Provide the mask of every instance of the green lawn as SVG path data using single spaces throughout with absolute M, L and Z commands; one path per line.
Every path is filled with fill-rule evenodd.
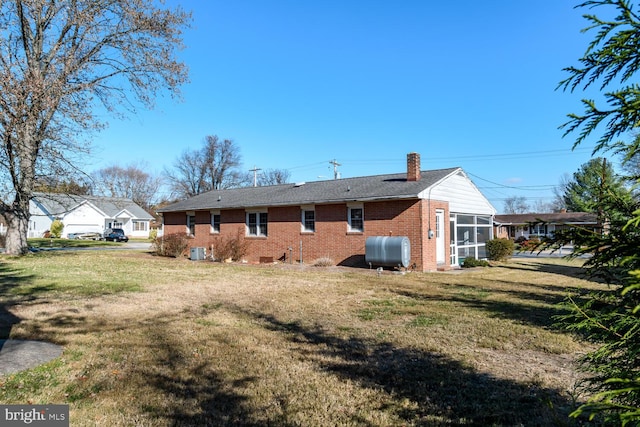
M 346 425 L 368 426 L 429 425 L 573 425 L 567 416 L 583 399 L 573 361 L 590 346 L 554 326 L 553 316 L 562 312 L 557 304 L 569 293 L 577 297 L 586 289 L 601 286 L 581 278 L 579 264 L 556 259 L 522 259 L 494 267 L 444 273 L 377 274 L 369 270 L 289 265 L 244 265 L 162 258 L 138 251 L 45 251 L 21 257 L 0 257 L 0 334 L 18 339 L 40 339 L 63 345 L 64 356 L 38 368 L 0 378 L 0 400 L 4 403 L 69 403 L 72 426 L 278 425 L 289 426 Z

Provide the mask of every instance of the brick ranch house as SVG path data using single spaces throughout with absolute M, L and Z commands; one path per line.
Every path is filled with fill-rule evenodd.
M 579 227 L 597 232 L 602 232 L 602 227 L 595 213 L 577 212 L 570 212 L 564 211 L 553 213 L 536 213 L 495 215 L 494 220 L 494 234 L 496 238 L 508 238 L 514 240 L 520 238 L 530 239 L 535 238 L 552 237 L 556 231 Z
M 257 262 L 271 259 L 310 263 L 319 258 L 330 257 L 337 265 L 365 266 L 365 241 L 369 236 L 390 236 L 409 238 L 411 267 L 419 271 L 431 271 L 458 266 L 465 257 L 485 258 L 485 242 L 492 238 L 495 209 L 460 168 L 420 171 L 420 154 L 410 152 L 407 156 L 407 172 L 401 173 L 258 187 L 250 187 L 210 191 L 159 209 L 158 213 L 162 215 L 164 234 L 187 233 L 191 238 L 191 247 L 204 247 L 209 254 L 217 238 L 235 236 L 239 233 L 251 242 L 246 262 Z

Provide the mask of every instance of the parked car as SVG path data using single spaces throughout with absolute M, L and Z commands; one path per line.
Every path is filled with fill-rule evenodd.
M 104 234 L 103 236 L 103 240 L 107 241 L 120 242 L 126 242 L 130 239 L 126 236 L 123 229 L 116 228 L 112 228 L 110 229 L 106 229 Z

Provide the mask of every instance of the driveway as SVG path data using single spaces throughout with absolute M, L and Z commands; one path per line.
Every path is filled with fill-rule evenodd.
M 573 250 L 573 246 L 566 246 L 554 251 L 549 250 L 537 251 L 539 250 L 529 251 L 515 251 L 513 255 L 514 258 L 543 258 L 547 257 L 556 258 L 561 258 L 572 254 Z M 581 258 L 586 258 L 586 255 L 582 255 Z
M 116 248 L 121 249 L 129 249 L 144 250 L 148 250 L 150 249 L 152 244 L 148 242 L 129 241 L 122 246 Z
M 61 346 L 50 343 L 35 341 L 7 339 L 0 339 L 0 376 L 18 372 L 35 367 L 61 356 L 62 350 Z

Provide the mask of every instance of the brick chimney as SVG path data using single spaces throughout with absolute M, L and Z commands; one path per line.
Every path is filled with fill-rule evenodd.
M 407 181 L 416 181 L 420 180 L 420 154 L 413 152 L 407 154 Z

